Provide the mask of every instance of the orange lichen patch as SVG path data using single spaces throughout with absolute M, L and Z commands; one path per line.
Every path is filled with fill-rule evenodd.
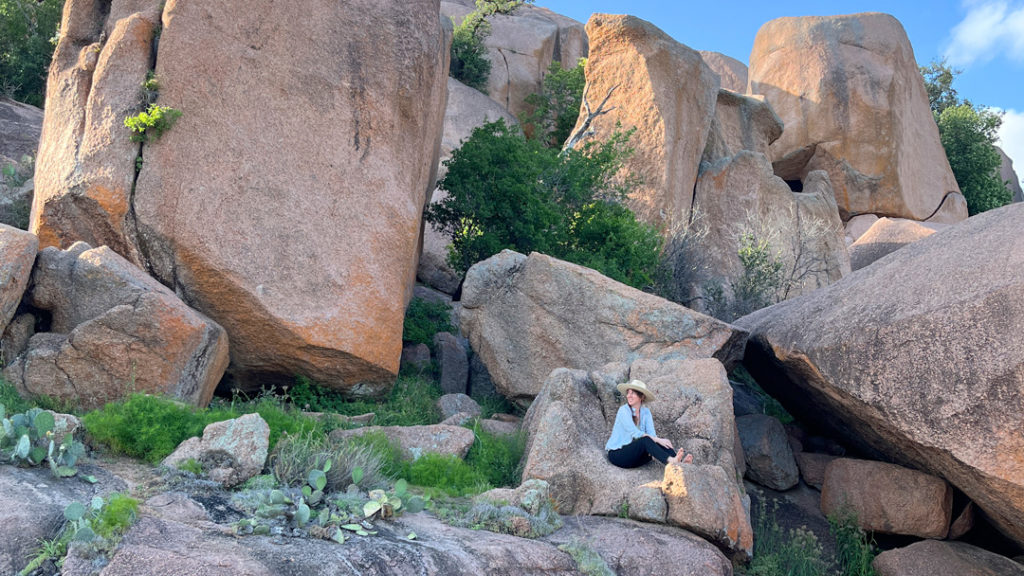
M 127 191 L 120 188 L 101 185 L 92 185 L 87 189 L 86 196 L 95 201 L 101 211 L 106 214 L 110 223 L 110 227 L 116 230 L 120 229 L 129 208 Z

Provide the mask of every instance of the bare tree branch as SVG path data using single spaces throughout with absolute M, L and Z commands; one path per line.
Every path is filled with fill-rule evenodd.
M 591 136 L 595 133 L 591 128 L 593 120 L 616 109 L 615 105 L 605 110 L 605 106 L 608 102 L 614 91 L 618 88 L 620 84 L 616 84 L 610 88 L 596 110 L 592 111 L 587 97 L 591 83 L 586 83 L 582 100 L 586 114 L 585 119 L 578 129 L 574 131 L 564 145 L 561 154 L 564 155 L 570 150 L 574 149 L 584 138 Z

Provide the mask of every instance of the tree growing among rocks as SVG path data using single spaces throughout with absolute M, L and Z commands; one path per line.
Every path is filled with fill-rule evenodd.
M 496 14 L 510 14 L 522 4 L 534 2 L 532 0 L 476 0 L 476 9 L 468 14 L 461 23 L 455 24 L 451 49 L 451 59 L 449 75 L 464 84 L 485 93 L 491 71 L 491 63 L 486 54 L 486 49 L 483 43 L 490 33 L 490 25 L 487 18 Z

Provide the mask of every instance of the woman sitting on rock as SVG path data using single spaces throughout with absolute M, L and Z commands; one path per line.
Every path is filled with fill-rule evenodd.
M 654 396 L 647 388 L 644 382 L 635 379 L 617 386 L 619 392 L 625 394 L 627 404 L 619 407 L 611 436 L 606 444 L 608 459 L 614 465 L 623 468 L 633 468 L 638 467 L 650 461 L 652 457 L 666 464 L 671 463 L 692 462 L 692 455 L 685 455 L 681 449 L 678 453 L 673 449 L 671 440 L 656 436 L 651 410 L 643 405 L 654 401 Z

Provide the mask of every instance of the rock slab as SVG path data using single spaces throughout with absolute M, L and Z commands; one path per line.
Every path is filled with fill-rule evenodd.
M 227 487 L 235 486 L 262 472 L 268 455 L 270 430 L 268 424 L 257 414 L 253 413 L 234 419 L 208 424 L 204 430 L 201 438 L 189 438 L 161 463 L 166 466 L 173 467 L 190 459 L 198 461 L 203 467 L 204 474 L 212 480 L 220 483 Z
M 609 362 L 632 362 L 638 359 L 704 358 L 713 357 L 730 366 L 738 360 L 746 334 L 729 325 L 681 306 L 614 281 L 592 270 L 536 253 L 526 256 L 507 250 L 471 267 L 463 287 L 462 330 L 488 370 L 497 390 L 511 400 L 526 404 L 536 395 L 552 370 L 562 367 L 593 370 Z
M 736 422 L 745 457 L 747 478 L 761 485 L 776 490 L 788 490 L 799 482 L 799 471 L 784 429 L 781 423 L 774 417 L 762 414 L 737 417 Z
M 172 292 L 107 247 L 93 248 L 80 241 L 64 251 L 50 246 L 39 253 L 32 279 L 31 304 L 51 313 L 51 332 L 37 333 L 29 341 L 27 348 L 3 373 L 24 395 L 45 395 L 74 402 L 89 410 L 134 392 L 162 394 L 199 406 L 207 405 L 228 364 L 228 339 L 222 327 L 187 306 Z
M 1018 224 L 1024 216 L 1024 205 L 1014 204 L 980 215 L 910 245 L 824 289 L 765 309 L 737 321 L 752 333 L 745 356 L 745 367 L 797 417 L 817 425 L 865 452 L 942 477 L 967 494 L 1002 531 L 1019 543 L 1024 543 L 1024 464 L 1013 455 L 1024 454 L 1024 360 L 1017 351 L 1024 349 L 1024 280 L 1018 272 L 1024 264 L 1024 241 Z

